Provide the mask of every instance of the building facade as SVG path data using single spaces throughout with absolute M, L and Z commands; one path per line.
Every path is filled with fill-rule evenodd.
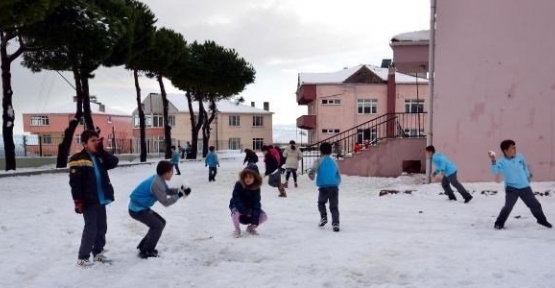
M 23 114 L 23 124 L 24 132 L 30 133 L 37 137 L 30 137 L 28 143 L 25 144 L 28 152 L 38 155 L 45 156 L 57 155 L 58 151 L 58 144 L 62 142 L 65 130 L 68 126 L 69 122 L 75 117 L 76 104 L 74 103 L 58 107 L 46 108 L 42 113 L 29 113 Z M 119 153 L 131 153 L 131 139 L 132 135 L 131 124 L 131 115 L 125 112 L 107 107 L 103 104 L 96 102 L 91 102 L 91 109 L 93 122 L 96 130 L 100 130 L 100 137 L 104 137 L 105 141 L 105 149 L 110 150 L 114 149 Z M 75 153 L 81 150 L 83 147 L 80 141 L 80 134 L 85 128 L 83 119 L 80 119 L 79 126 L 76 128 L 70 150 L 70 153 Z
M 211 132 L 209 144 L 219 150 L 231 149 L 232 150 L 248 149 L 260 150 L 263 144 L 272 143 L 272 117 L 273 113 L 269 111 L 269 103 L 264 102 L 264 109 L 255 108 L 253 103 L 249 106 L 227 100 L 223 100 L 216 103 L 218 112 L 211 126 Z M 161 94 L 151 93 L 142 102 L 146 120 L 146 127 L 147 149 L 151 153 L 164 151 L 163 107 Z M 191 141 L 191 116 L 189 110 L 189 104 L 184 94 L 168 94 L 169 109 L 169 121 L 172 128 L 172 144 L 182 146 Z M 136 108 L 132 115 L 133 119 L 133 130 L 134 144 L 138 152 L 140 132 L 138 112 Z M 198 116 L 198 102 L 192 102 L 195 120 Z M 202 142 L 202 132 L 199 132 L 199 149 Z
M 297 92 L 297 101 L 299 105 L 307 105 L 308 114 L 297 118 L 297 127 L 307 130 L 308 143 L 315 143 L 352 128 L 363 123 L 382 117 L 387 114 L 404 113 L 417 113 L 421 115 L 403 121 L 399 124 L 404 133 L 408 136 L 421 136 L 425 134 L 425 126 L 426 117 L 424 111 L 428 92 L 426 79 L 396 72 L 394 67 L 385 68 L 368 65 L 360 65 L 335 72 L 327 73 L 300 73 L 298 77 Z M 377 128 L 357 130 L 356 142 L 372 141 L 377 138 Z
M 548 27 L 555 27 L 555 21 L 551 14 L 555 9 L 555 1 L 539 0 L 530 5 L 526 2 L 514 0 L 494 0 L 488 1 L 468 0 L 464 1 L 436 1 L 435 58 L 435 77 L 433 109 L 433 144 L 458 165 L 460 178 L 467 181 L 490 181 L 494 179 L 489 171 L 488 149 L 500 153 L 499 143 L 505 139 L 514 139 L 517 144 L 517 150 L 525 155 L 532 172 L 534 181 L 555 181 L 555 76 L 555 58 L 551 56 L 555 50 L 555 37 L 549 37 Z M 405 61 L 405 59 L 418 59 L 417 48 L 430 39 L 424 34 L 410 33 L 393 37 L 391 45 L 395 54 L 394 63 L 410 74 L 420 68 Z M 421 42 L 411 48 L 411 42 Z M 404 47 L 398 50 L 400 41 Z M 428 60 L 422 56 L 420 62 Z

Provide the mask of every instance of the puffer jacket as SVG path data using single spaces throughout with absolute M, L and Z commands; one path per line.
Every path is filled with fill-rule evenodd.
M 301 161 L 303 156 L 301 151 L 295 146 L 292 146 L 296 148 L 294 149 L 290 146 L 284 150 L 283 155 L 286 158 L 285 163 L 285 168 L 288 169 L 298 169 L 299 163 L 299 161 Z

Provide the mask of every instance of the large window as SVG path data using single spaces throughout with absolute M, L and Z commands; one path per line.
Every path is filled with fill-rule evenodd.
M 340 129 L 322 129 L 322 133 L 325 134 L 336 134 L 340 132 Z
M 253 138 L 253 142 L 252 144 L 253 150 L 258 151 L 256 150 L 261 150 L 264 142 L 264 139 L 262 138 Z
M 45 144 L 52 144 L 52 139 L 51 135 L 47 134 L 43 134 L 45 135 L 42 135 L 42 143 Z
M 358 99 L 357 102 L 357 113 L 360 114 L 377 114 L 377 99 Z
M 321 101 L 322 105 L 341 105 L 341 100 L 339 99 L 322 99 Z
M 263 121 L 263 116 L 253 116 L 253 127 L 262 127 L 264 126 Z
M 405 113 L 420 113 L 424 111 L 424 100 L 416 99 L 406 99 L 405 102 Z
M 228 149 L 233 150 L 240 150 L 241 148 L 240 138 L 229 138 L 229 142 Z
M 229 118 L 229 126 L 238 127 L 240 126 L 240 116 L 238 115 L 230 115 Z
M 49 124 L 49 120 L 48 116 L 31 116 L 30 123 L 31 126 L 48 126 Z

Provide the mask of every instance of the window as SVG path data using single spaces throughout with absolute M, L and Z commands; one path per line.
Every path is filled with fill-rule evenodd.
M 415 128 L 413 129 L 404 129 L 404 133 L 406 133 L 402 136 L 407 137 L 418 137 L 425 136 L 424 133 L 424 129 L 419 129 Z
M 408 99 L 406 100 L 405 101 L 405 113 L 420 113 L 424 111 L 424 100 L 416 99 Z
M 81 139 L 80 134 L 76 134 L 75 137 L 76 144 L 80 144 L 81 143 Z
M 265 126 L 263 124 L 263 116 L 253 116 L 253 127 L 261 127 Z
M 239 150 L 241 149 L 240 138 L 229 138 L 229 144 L 228 149 L 233 150 Z
M 340 132 L 340 129 L 322 129 L 322 133 L 325 134 L 335 134 Z
M 43 135 L 42 136 L 42 143 L 45 144 L 52 144 L 52 140 L 51 135 L 47 134 Z
M 358 99 L 357 102 L 357 113 L 360 114 L 377 114 L 377 99 Z
M 133 123 L 134 127 L 140 127 L 140 119 L 138 115 L 134 115 L 133 118 Z
M 253 150 L 261 150 L 264 142 L 264 139 L 262 138 L 253 138 L 253 142 L 252 144 Z
M 339 99 L 322 99 L 321 101 L 322 105 L 341 105 L 341 100 Z
M 49 120 L 48 116 L 31 116 L 30 123 L 31 126 L 48 126 L 49 124 Z
M 175 127 L 176 122 L 175 119 L 175 115 L 169 115 L 168 118 L 169 125 L 172 127 Z
M 161 115 L 154 115 L 150 116 L 154 119 L 152 119 L 152 127 L 164 127 L 163 122 L 163 116 Z
M 240 116 L 238 115 L 230 115 L 229 118 L 229 126 L 238 127 L 240 126 Z

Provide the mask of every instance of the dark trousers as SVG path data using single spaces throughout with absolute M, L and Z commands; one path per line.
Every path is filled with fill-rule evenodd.
M 217 167 L 209 167 L 209 181 L 215 181 L 215 177 L 217 173 Z
M 338 196 L 338 191 L 339 191 L 338 187 L 325 187 L 323 188 L 319 188 L 318 207 L 321 217 L 322 218 L 326 217 L 327 219 L 326 203 L 329 199 L 329 207 L 332 217 L 332 224 L 339 224 Z
M 457 172 L 454 173 L 448 176 L 444 175 L 442 179 L 441 184 L 444 190 L 446 195 L 451 199 L 456 199 L 456 198 L 453 191 L 449 185 L 453 185 L 461 195 L 464 199 L 466 199 L 471 196 L 457 179 Z
M 175 175 L 180 175 L 181 174 L 178 164 L 174 164 L 174 166 L 176 170 L 177 174 Z
M 506 191 L 505 204 L 501 210 L 497 219 L 495 223 L 497 225 L 503 226 L 510 214 L 519 197 L 526 205 L 530 210 L 534 217 L 539 221 L 546 221 L 546 217 L 543 212 L 541 205 L 533 193 L 532 189 L 529 187 L 519 189 L 511 187 L 506 187 Z
M 166 223 L 165 219 L 153 210 L 148 209 L 140 212 L 136 212 L 129 210 L 129 213 L 132 218 L 144 224 L 149 227 L 149 229 L 145 237 L 141 241 L 137 248 L 143 251 L 152 251 L 155 249 L 158 242 L 160 238 Z
M 287 168 L 286 171 L 286 181 L 288 181 L 292 173 L 293 177 L 294 183 L 297 183 L 297 169 Z
M 104 205 L 97 204 L 89 206 L 84 210 L 83 215 L 85 225 L 83 231 L 79 250 L 78 259 L 89 259 L 91 252 L 92 252 L 94 256 L 102 252 L 106 242 L 105 237 L 107 230 L 107 223 L 106 210 Z

